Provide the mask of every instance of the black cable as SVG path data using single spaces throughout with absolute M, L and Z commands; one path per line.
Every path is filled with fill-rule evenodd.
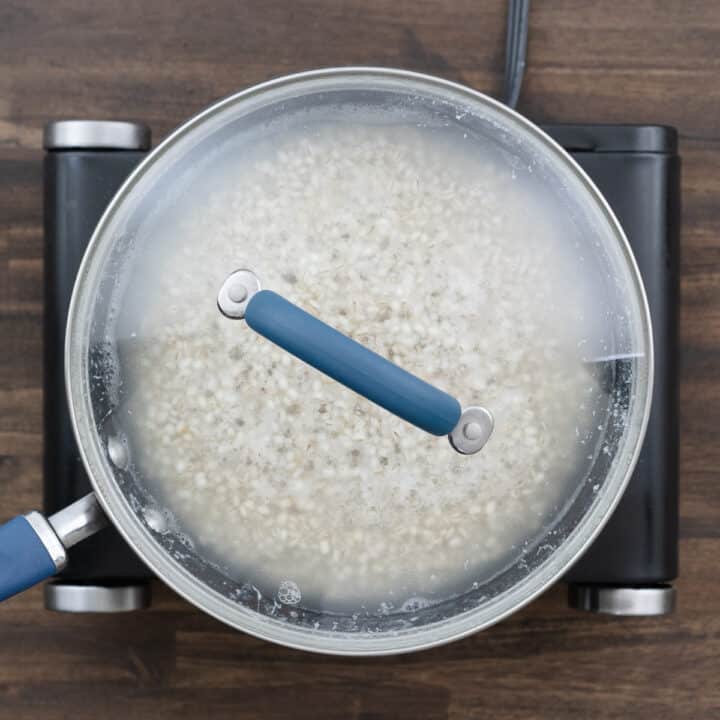
M 512 108 L 516 107 L 520 94 L 526 62 L 528 31 L 529 8 L 530 0 L 509 0 L 507 30 L 504 88 L 504 94 L 505 103 Z

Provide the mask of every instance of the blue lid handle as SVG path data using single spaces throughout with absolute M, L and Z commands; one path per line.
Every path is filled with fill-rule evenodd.
M 467 407 L 464 412 L 457 399 L 412 374 L 335 329 L 271 290 L 261 290 L 257 276 L 249 270 L 238 270 L 223 283 L 218 298 L 218 307 L 229 318 L 244 318 L 251 329 L 306 363 L 404 420 L 433 435 L 448 436 L 454 448 L 465 455 L 477 452 L 487 441 L 492 431 L 493 419 L 485 408 Z
M 254 295 L 247 307 L 245 319 L 249 327 L 303 361 L 390 412 L 431 434 L 439 436 L 448 435 L 456 425 L 462 412 L 460 404 L 455 398 L 408 372 L 328 325 L 272 291 L 263 290 Z

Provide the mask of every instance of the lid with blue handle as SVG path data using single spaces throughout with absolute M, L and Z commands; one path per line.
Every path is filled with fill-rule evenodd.
M 452 84 L 407 73 L 360 69 L 288 79 L 225 101 L 189 123 L 156 151 L 123 188 L 99 226 L 79 277 L 69 334 L 68 376 L 80 442 L 105 494 L 102 499 L 128 523 L 131 543 L 167 581 L 203 606 L 211 602 L 196 586 L 209 589 L 215 614 L 245 627 L 250 612 L 271 636 L 276 623 L 310 632 L 363 634 L 433 625 L 532 586 L 562 552 L 561 568 L 597 528 L 620 493 L 644 432 L 651 381 L 649 318 L 634 261 L 616 220 L 582 171 L 540 130 L 492 100 Z

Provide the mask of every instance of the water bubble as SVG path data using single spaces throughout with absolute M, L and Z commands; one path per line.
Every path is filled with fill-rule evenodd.
M 143 515 L 145 521 L 150 528 L 156 532 L 163 533 L 167 531 L 167 519 L 160 511 L 154 508 L 148 508 L 144 510 Z
M 128 464 L 128 451 L 126 442 L 123 438 L 115 436 L 108 437 L 107 448 L 109 458 L 115 467 L 121 470 L 125 469 Z
M 302 596 L 300 589 L 296 583 L 290 580 L 283 580 L 279 585 L 277 595 L 279 601 L 286 605 L 297 605 L 300 601 Z
M 402 612 L 415 612 L 422 609 L 429 607 L 431 603 L 428 599 L 421 597 L 415 597 L 408 598 L 401 607 Z

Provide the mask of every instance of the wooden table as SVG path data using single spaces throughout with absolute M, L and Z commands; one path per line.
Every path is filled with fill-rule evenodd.
M 561 586 L 496 628 L 441 649 L 405 657 L 367 660 L 331 659 L 282 649 L 229 630 L 158 586 L 153 610 L 129 616 L 66 616 L 45 612 L 37 589 L 0 606 L 0 718 L 88 718 L 364 718 L 701 718 L 720 717 L 720 144 L 720 6 L 712 0 L 680 3 L 540 0 L 532 6 L 529 66 L 519 109 L 538 121 L 671 123 L 680 129 L 683 162 L 681 454 L 681 570 L 678 613 L 666 619 L 611 619 L 567 611 Z M 230 0 L 202 4 L 175 0 L 113 3 L 88 0 L 4 0 L 0 5 L 0 521 L 41 504 L 41 375 L 42 243 L 41 128 L 47 120 L 64 118 L 139 119 L 151 124 L 156 140 L 185 118 L 217 98 L 258 81 L 300 69 L 351 63 L 398 66 L 436 74 L 496 94 L 502 85 L 505 0 L 309 0 L 281 2 Z

